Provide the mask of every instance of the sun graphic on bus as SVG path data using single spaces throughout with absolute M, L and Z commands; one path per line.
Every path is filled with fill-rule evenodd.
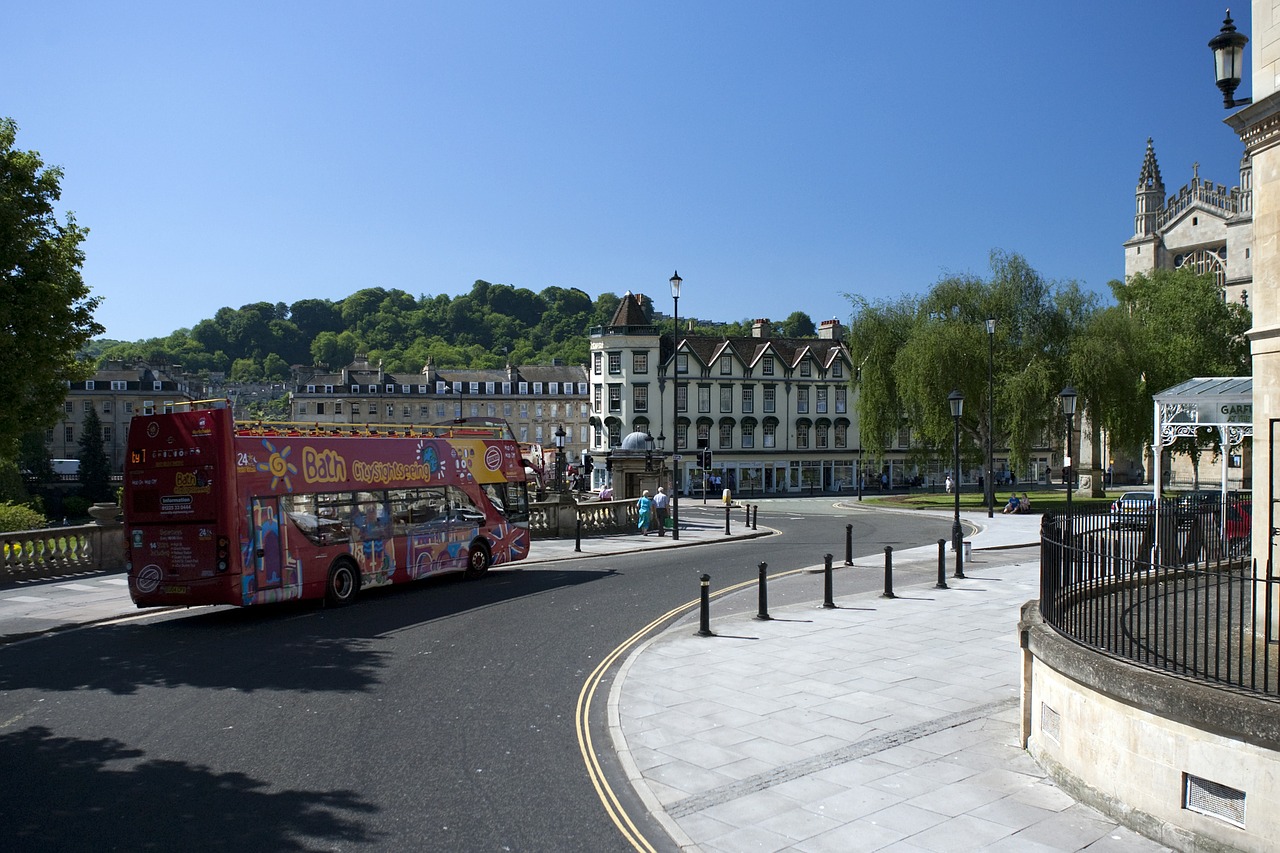
M 418 452 L 419 458 L 423 465 L 428 468 L 432 475 L 438 475 L 441 469 L 441 465 L 434 445 L 420 441 L 418 444 Z
M 292 486 L 290 476 L 298 473 L 296 466 L 286 460 L 292 449 L 287 446 L 278 451 L 269 440 L 263 439 L 262 444 L 270 454 L 267 461 L 257 463 L 258 472 L 268 473 L 273 477 L 269 488 L 273 491 L 277 489 L 279 482 L 283 480 L 286 492 L 292 492 Z

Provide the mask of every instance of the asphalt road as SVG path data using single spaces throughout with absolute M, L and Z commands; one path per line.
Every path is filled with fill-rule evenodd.
M 843 560 L 845 524 L 853 524 L 855 556 L 929 543 L 949 536 L 950 523 L 911 515 L 841 512 L 829 499 L 762 501 L 760 523 L 784 532 L 751 540 L 493 571 L 479 583 L 446 578 L 402 589 L 372 591 L 352 608 L 323 609 L 310 605 L 176 614 L 53 635 L 0 648 L 0 772 L 7 783 L 0 818 L 10 850 L 227 849 L 296 850 L 605 851 L 632 849 L 607 815 L 578 747 L 577 707 L 586 681 L 608 655 L 656 618 L 697 600 L 699 574 L 708 573 L 717 588 L 756 578 L 761 560 L 774 572 L 821 563 L 824 552 Z M 611 754 L 600 698 L 585 710 L 602 770 L 623 809 L 651 841 L 665 838 L 633 797 Z M 875 588 L 881 573 L 840 574 L 843 592 Z M 715 607 L 755 608 L 754 586 Z M 681 515 L 723 510 L 686 501 Z M 813 575 L 813 599 L 821 599 L 821 575 Z M 932 579 L 903 577 L 901 586 Z

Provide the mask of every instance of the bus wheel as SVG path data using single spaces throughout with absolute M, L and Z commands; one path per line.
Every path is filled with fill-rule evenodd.
M 468 557 L 467 568 L 465 574 L 467 578 L 478 578 L 486 573 L 490 565 L 490 555 L 487 547 L 481 543 L 476 543 L 471 546 Z
M 356 567 L 349 561 L 344 560 L 334 563 L 329 572 L 325 598 L 327 603 L 334 606 L 341 606 L 351 603 L 355 598 L 359 588 L 359 577 Z

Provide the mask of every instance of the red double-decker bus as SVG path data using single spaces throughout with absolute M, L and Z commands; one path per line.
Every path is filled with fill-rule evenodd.
M 133 418 L 124 477 L 124 512 L 129 590 L 136 605 L 255 604 L 322 597 L 335 604 L 350 603 L 361 589 L 420 579 L 441 572 L 459 571 L 479 577 L 492 565 L 522 560 L 529 551 L 529 506 L 524 467 L 517 444 L 506 424 L 457 424 L 429 427 L 235 423 L 226 401 L 200 401 L 185 410 Z

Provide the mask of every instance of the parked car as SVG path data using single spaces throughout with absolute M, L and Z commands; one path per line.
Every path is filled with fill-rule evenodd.
M 1142 529 L 1152 524 L 1154 517 L 1155 500 L 1151 491 L 1131 491 L 1122 493 L 1112 504 L 1110 510 L 1110 525 L 1112 529 Z

